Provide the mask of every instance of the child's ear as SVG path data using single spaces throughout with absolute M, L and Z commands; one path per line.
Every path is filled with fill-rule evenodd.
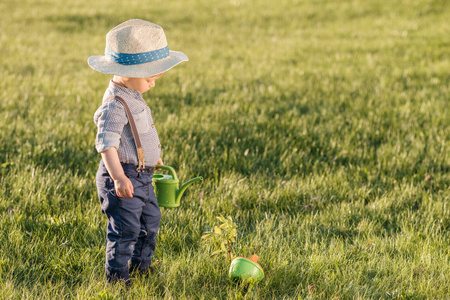
M 130 81 L 128 80 L 131 78 L 128 77 L 121 77 L 123 81 L 124 82 Z

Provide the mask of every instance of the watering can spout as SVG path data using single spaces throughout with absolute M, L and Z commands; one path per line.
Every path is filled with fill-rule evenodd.
M 179 181 L 175 171 L 172 167 L 163 165 L 156 164 L 155 167 L 157 169 L 162 169 L 170 172 L 171 176 L 167 175 L 155 174 L 153 176 L 153 182 L 155 189 L 155 194 L 158 201 L 158 206 L 168 208 L 179 207 L 181 198 L 184 192 L 189 185 L 196 181 L 203 180 L 203 177 L 196 177 L 190 180 L 185 183 L 179 188 Z
M 177 203 L 179 203 L 182 196 L 187 187 L 196 181 L 204 180 L 202 176 L 199 177 L 196 177 L 191 179 L 186 182 L 178 189 L 177 188 L 176 199 Z

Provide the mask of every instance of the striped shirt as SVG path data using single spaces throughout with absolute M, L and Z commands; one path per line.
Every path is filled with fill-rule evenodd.
M 124 99 L 130 108 L 135 121 L 144 151 L 145 166 L 154 166 L 159 160 L 161 153 L 161 146 L 157 132 L 154 125 L 150 109 L 140 93 L 137 91 L 122 87 L 111 81 L 104 95 L 102 104 L 97 110 L 94 115 L 94 121 L 98 128 L 95 144 L 96 149 L 99 153 L 114 147 L 117 149 L 120 162 L 138 165 L 138 161 L 136 148 L 129 123 L 124 109 L 122 105 L 118 100 L 112 99 L 105 102 L 106 99 L 113 96 L 118 96 Z

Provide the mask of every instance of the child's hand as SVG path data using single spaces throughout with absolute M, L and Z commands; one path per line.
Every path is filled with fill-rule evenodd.
M 123 175 L 118 178 L 114 180 L 114 184 L 117 196 L 123 198 L 129 198 L 133 197 L 134 189 L 132 184 L 128 177 L 125 175 Z
M 160 157 L 157 163 L 157 164 L 162 165 L 164 164 L 161 158 L 162 157 Z M 155 170 L 162 170 L 159 168 L 155 168 Z

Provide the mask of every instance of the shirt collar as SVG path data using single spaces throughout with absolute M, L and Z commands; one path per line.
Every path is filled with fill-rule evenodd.
M 122 95 L 124 96 L 125 95 L 129 97 L 131 96 L 134 99 L 146 102 L 145 101 L 143 98 L 141 93 L 135 90 L 129 89 L 125 87 L 119 85 L 110 80 L 109 87 L 113 95 L 118 95 L 118 96 Z

